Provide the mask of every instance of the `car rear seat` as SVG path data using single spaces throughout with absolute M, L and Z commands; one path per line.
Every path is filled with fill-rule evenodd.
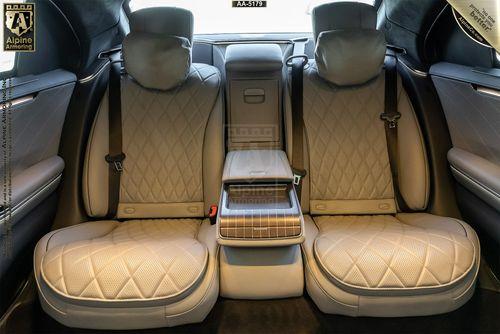
M 134 12 L 130 18 L 131 32 L 123 43 L 124 66 L 129 75 L 122 76 L 122 111 L 124 167 L 121 177 L 119 206 L 116 219 L 90 222 L 53 231 L 40 240 L 35 251 L 35 272 L 42 308 L 65 326 L 96 329 L 132 329 L 162 327 L 202 321 L 216 302 L 219 287 L 216 234 L 208 219 L 203 218 L 210 205 L 218 202 L 224 155 L 223 134 L 223 112 L 220 90 L 221 78 L 217 69 L 208 65 L 191 63 L 191 46 L 193 31 L 193 17 L 189 11 L 175 8 L 154 8 Z M 89 138 L 83 180 L 83 196 L 88 216 L 103 219 L 108 211 L 108 165 L 104 158 L 108 152 L 108 98 L 106 94 L 101 103 Z
M 384 111 L 385 78 L 382 69 L 386 52 L 385 40 L 382 33 L 376 30 L 376 9 L 363 3 L 344 2 L 319 6 L 313 11 L 314 32 L 317 44 L 315 54 L 316 62 L 310 62 L 304 71 L 304 127 L 306 142 L 304 156 L 308 172 L 303 185 L 302 205 L 305 216 L 306 240 L 303 245 L 306 267 L 306 286 L 310 296 L 323 312 L 355 316 L 378 316 L 382 317 L 427 315 L 447 312 L 462 306 L 473 294 L 480 258 L 479 240 L 472 228 L 458 219 L 440 217 L 425 213 L 429 195 L 429 173 L 424 142 L 415 113 L 404 89 L 398 81 L 398 108 L 402 116 L 398 124 L 399 182 L 402 196 L 412 211 L 423 213 L 398 213 L 393 185 L 384 126 L 380 116 Z

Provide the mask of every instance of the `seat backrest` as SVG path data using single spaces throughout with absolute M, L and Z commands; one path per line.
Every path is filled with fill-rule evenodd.
M 397 212 L 384 126 L 380 116 L 384 111 L 385 81 L 383 66 L 387 47 L 383 34 L 375 29 L 376 11 L 373 6 L 360 3 L 329 3 L 315 8 L 313 18 L 316 39 L 315 61 L 310 61 L 304 72 L 304 99 L 305 163 L 308 173 L 303 185 L 302 206 L 304 211 L 314 214 L 364 214 L 393 213 Z M 411 209 L 424 210 L 427 204 L 429 191 L 428 171 L 425 148 L 418 122 L 408 97 L 399 80 L 398 85 L 398 110 L 403 115 L 399 123 L 399 182 L 403 197 Z
M 122 52 L 126 74 L 121 79 L 123 151 L 126 156 L 120 184 L 120 198 L 117 214 L 117 218 L 203 217 L 208 211 L 209 206 L 218 202 L 224 155 L 223 108 L 220 91 L 221 77 L 217 68 L 203 64 L 191 64 L 191 45 L 193 20 L 191 12 L 177 8 L 156 8 L 141 10 L 133 13 L 130 18 L 131 33 L 124 39 Z M 83 181 L 83 196 L 87 213 L 93 217 L 104 217 L 108 209 L 108 165 L 104 158 L 108 152 L 109 135 L 108 126 L 108 94 L 106 93 L 100 105 L 91 131 L 86 154 Z

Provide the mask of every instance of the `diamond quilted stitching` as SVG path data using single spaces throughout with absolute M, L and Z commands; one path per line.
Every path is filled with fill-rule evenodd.
M 124 203 L 151 203 L 196 202 L 203 201 L 202 164 L 203 144 L 206 124 L 218 94 L 220 78 L 217 71 L 211 66 L 194 64 L 186 82 L 175 90 L 167 91 L 146 90 L 130 78 L 124 77 L 122 81 L 123 99 L 123 148 L 126 155 L 121 183 L 120 201 Z
M 48 251 L 42 262 L 42 273 L 47 283 L 58 292 L 73 297 L 107 300 L 120 300 L 168 297 L 183 291 L 193 284 L 206 267 L 207 249 L 194 238 L 201 221 L 192 219 L 181 220 L 135 220 L 122 223 L 108 235 L 97 239 L 80 241 L 56 247 Z
M 393 189 L 385 137 L 384 126 L 379 117 L 384 107 L 384 79 L 383 75 L 373 82 L 367 85 L 353 89 L 335 87 L 328 84 L 318 77 L 315 66 L 314 64 L 306 70 L 304 78 L 304 121 L 309 142 L 311 193 L 311 199 L 384 199 L 393 197 Z
M 474 259 L 474 249 L 472 244 L 466 236 L 441 230 L 425 229 L 401 223 L 398 219 L 392 216 L 323 216 L 314 218 L 320 230 L 320 234 L 315 242 L 315 252 L 319 262 L 332 277 L 346 284 L 362 288 L 400 288 L 433 287 L 449 283 L 463 276 L 470 269 Z

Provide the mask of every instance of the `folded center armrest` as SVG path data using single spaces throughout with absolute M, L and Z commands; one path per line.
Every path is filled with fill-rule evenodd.
M 293 174 L 285 152 L 278 150 L 246 150 L 242 151 L 232 151 L 227 156 L 223 176 L 223 184 L 218 221 L 218 244 L 237 247 L 277 247 L 298 244 L 303 241 L 303 219 L 299 202 L 293 184 Z
M 293 174 L 287 157 L 284 151 L 276 150 L 243 150 L 229 152 L 226 159 L 223 175 L 222 183 L 231 183 L 250 182 L 254 181 L 263 182 L 267 181 L 276 182 L 282 181 L 285 182 L 293 182 Z

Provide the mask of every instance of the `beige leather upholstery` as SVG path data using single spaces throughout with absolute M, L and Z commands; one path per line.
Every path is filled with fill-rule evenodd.
M 473 270 L 478 251 L 474 245 L 474 234 L 468 236 L 462 222 L 451 220 L 445 222 L 449 228 L 442 230 L 437 227 L 422 227 L 409 224 L 404 221 L 405 216 L 399 217 L 385 215 L 359 216 L 319 216 L 314 219 L 319 229 L 319 234 L 314 243 L 314 253 L 316 261 L 330 279 L 347 290 L 362 293 L 384 290 L 397 293 L 406 289 L 419 288 L 427 290 L 439 290 L 458 283 Z M 422 214 L 420 220 L 433 219 Z
M 201 64 L 193 64 L 188 77 L 181 87 L 169 91 L 146 90 L 129 77 L 122 78 L 122 99 L 123 151 L 126 155 L 121 181 L 120 202 L 118 213 L 118 218 L 165 217 L 203 217 L 206 211 L 204 207 L 204 180 L 220 180 L 212 186 L 219 188 L 223 162 L 222 107 L 219 94 L 220 84 L 220 73 L 212 66 Z M 87 211 L 92 217 L 104 217 L 107 212 L 108 183 L 101 181 L 108 178 L 108 164 L 102 157 L 107 154 L 108 144 L 108 100 L 104 97 L 91 133 L 84 169 L 83 186 L 83 196 Z M 203 164 L 205 149 L 214 151 L 211 157 L 212 166 Z M 207 141 L 214 141 L 215 148 L 204 143 Z M 208 127 L 213 118 L 217 118 L 217 123 Z M 212 198 L 210 204 L 217 203 L 217 199 Z
M 143 61 L 141 51 L 156 59 L 164 53 L 164 46 L 168 44 L 171 59 L 160 66 L 173 66 L 187 61 L 189 71 L 184 81 L 180 75 L 169 78 L 182 81 L 168 87 L 161 87 L 163 77 L 174 74 L 175 70 L 166 69 L 153 73 L 144 70 L 136 79 L 131 72 L 122 77 L 122 107 L 123 151 L 126 156 L 120 184 L 120 199 L 117 215 L 123 222 L 112 220 L 91 222 L 51 232 L 39 241 L 35 251 L 35 275 L 42 307 L 51 316 L 66 326 L 96 329 L 132 329 L 164 327 L 202 321 L 217 300 L 219 286 L 218 275 L 218 250 L 215 227 L 203 218 L 211 204 L 217 203 L 220 191 L 224 155 L 223 114 L 220 92 L 220 73 L 210 65 L 192 64 L 184 51 L 189 44 L 186 38 L 184 43 L 160 43 L 144 49 L 138 48 L 126 54 L 127 60 L 125 66 Z M 108 152 L 108 99 L 106 93 L 99 108 L 91 131 L 86 154 L 83 180 L 83 196 L 88 215 L 97 218 L 104 217 L 108 210 L 108 165 L 104 158 Z M 149 43 L 156 39 L 171 40 L 170 31 L 192 31 L 192 27 L 171 27 L 165 22 L 156 23 L 147 21 L 162 18 L 155 11 L 145 10 L 132 13 L 132 34 L 136 33 L 131 43 L 141 45 L 141 38 Z M 177 19 L 171 22 L 185 22 L 192 26 L 192 20 Z M 178 11 L 170 9 L 159 9 L 169 15 Z
M 43 281 L 53 290 L 62 296 L 82 300 L 111 301 L 130 301 L 148 299 L 166 299 L 175 297 L 183 293 L 198 282 L 205 270 L 208 254 L 206 247 L 194 239 L 201 221 L 193 219 L 181 220 L 171 219 L 169 220 L 130 220 L 122 223 L 114 222 L 115 228 L 109 233 L 101 237 L 62 244 L 48 250 L 43 259 L 40 268 Z
M 240 151 L 232 151 L 227 154 L 225 162 L 222 181 L 225 183 L 242 182 L 250 182 L 256 179 L 273 182 L 280 181 L 289 181 L 293 180 L 293 174 L 287 157 L 285 152 L 280 150 L 242 150 Z
M 382 317 L 431 315 L 449 312 L 458 308 L 468 301 L 474 292 L 475 282 L 479 266 L 479 241 L 474 231 L 466 224 L 455 219 L 434 216 L 427 214 L 398 214 L 394 219 L 407 228 L 423 235 L 428 234 L 430 230 L 439 235 L 448 234 L 464 241 L 465 248 L 471 249 L 473 253 L 461 252 L 469 260 L 472 254 L 472 267 L 463 273 L 459 279 L 452 282 L 445 279 L 452 276 L 444 271 L 435 271 L 437 262 L 446 263 L 452 255 L 442 253 L 434 248 L 433 269 L 442 281 L 438 284 L 432 284 L 428 287 L 419 287 L 409 284 L 420 271 L 421 263 L 414 258 L 408 258 L 406 267 L 391 264 L 389 273 L 397 275 L 408 284 L 405 288 L 399 286 L 392 289 L 382 288 L 350 287 L 342 281 L 335 279 L 323 269 L 316 257 L 317 249 L 315 245 L 317 238 L 324 234 L 318 228 L 311 216 L 304 216 L 306 239 L 302 246 L 304 255 L 306 286 L 308 293 L 322 312 L 354 316 L 369 316 Z M 378 254 L 364 248 L 358 249 L 361 241 L 344 244 L 350 254 L 359 253 L 363 255 L 358 260 L 364 261 L 370 270 L 364 272 L 368 281 L 377 282 L 384 265 L 382 256 L 389 257 L 394 254 L 395 258 L 404 256 L 406 252 L 393 246 L 406 235 L 394 232 L 386 235 L 379 246 L 379 250 L 385 249 L 386 253 Z M 321 224 L 335 224 L 335 219 L 346 219 L 341 217 L 325 216 Z M 345 267 L 346 254 L 336 253 L 339 265 Z M 379 217 L 374 215 L 374 218 L 360 218 L 364 224 Z M 358 229 L 345 231 L 346 234 L 357 233 Z M 460 263 L 467 263 L 460 258 Z M 416 240 L 414 246 L 419 245 Z M 447 264 L 448 270 L 451 264 Z
M 98 221 L 80 224 L 51 232 L 38 241 L 34 256 L 35 274 L 41 305 L 45 312 L 64 325 L 70 327 L 97 329 L 132 329 L 166 327 L 202 321 L 210 311 L 217 299 L 219 289 L 218 248 L 215 238 L 215 226 L 210 225 L 208 220 L 191 220 L 185 221 L 156 220 L 145 224 L 140 221 L 130 221 L 128 226 L 122 227 L 122 223 L 115 221 Z M 134 233 L 129 235 L 128 231 L 143 229 L 143 233 Z M 73 265 L 59 263 L 62 259 L 71 261 Z M 196 258 L 185 257 L 186 251 Z M 63 247 L 66 255 L 59 255 Z M 91 255 L 82 252 L 91 250 Z M 108 248 L 102 249 L 104 242 Z
M 278 247 L 269 243 L 269 247 L 261 247 L 257 248 L 245 247 L 221 247 L 220 264 L 220 275 L 221 279 L 220 288 L 220 295 L 227 298 L 246 299 L 267 299 L 297 297 L 303 294 L 304 283 L 303 264 L 300 245 L 295 245 Z
M 309 166 L 308 177 L 310 193 L 311 212 L 315 214 L 340 213 L 346 214 L 351 213 L 394 213 L 396 209 L 384 128 L 384 124 L 379 118 L 384 109 L 384 100 L 385 82 L 383 73 L 376 79 L 362 86 L 350 87 L 339 87 L 333 86 L 319 77 L 315 63 L 312 61 L 304 73 L 304 118 Z M 423 138 L 414 112 L 407 95 L 399 81 L 398 108 L 403 116 L 398 126 L 405 136 L 400 136 L 400 182 L 403 195 L 408 205 L 415 210 L 426 209 L 429 193 L 429 173 Z
M 385 86 L 384 73 L 364 84 L 342 86 L 328 81 L 328 76 L 319 76 L 316 63 L 310 62 L 304 73 L 304 119 L 306 140 L 304 158 L 308 174 L 303 186 L 302 206 L 308 208 L 312 216 L 304 216 L 306 239 L 302 247 L 305 255 L 306 287 L 310 296 L 323 312 L 355 316 L 416 316 L 448 312 L 462 306 L 472 295 L 479 266 L 480 252 L 478 239 L 474 231 L 463 221 L 420 213 L 399 213 L 395 202 L 392 176 L 389 163 L 384 124 L 380 117 L 384 110 Z M 399 177 L 400 191 L 411 210 L 425 211 L 429 195 L 429 173 L 424 142 L 418 122 L 408 97 L 398 78 L 398 109 L 402 116 L 398 123 Z M 331 14 L 328 29 L 335 30 L 335 21 L 340 19 L 340 26 L 347 23 L 340 13 L 350 12 L 344 7 L 351 6 L 356 17 L 367 22 L 353 20 L 351 30 L 366 29 L 375 13 L 367 14 L 368 6 L 361 4 L 343 2 L 317 7 L 314 14 L 323 17 L 322 8 Z M 359 67 L 378 66 L 369 59 L 358 58 Z M 324 48 L 318 44 L 317 50 L 342 53 L 345 48 Z M 371 68 L 369 73 L 376 73 L 381 68 Z M 361 52 L 368 53 L 372 51 L 367 49 Z M 353 42 L 360 47 L 359 40 Z

